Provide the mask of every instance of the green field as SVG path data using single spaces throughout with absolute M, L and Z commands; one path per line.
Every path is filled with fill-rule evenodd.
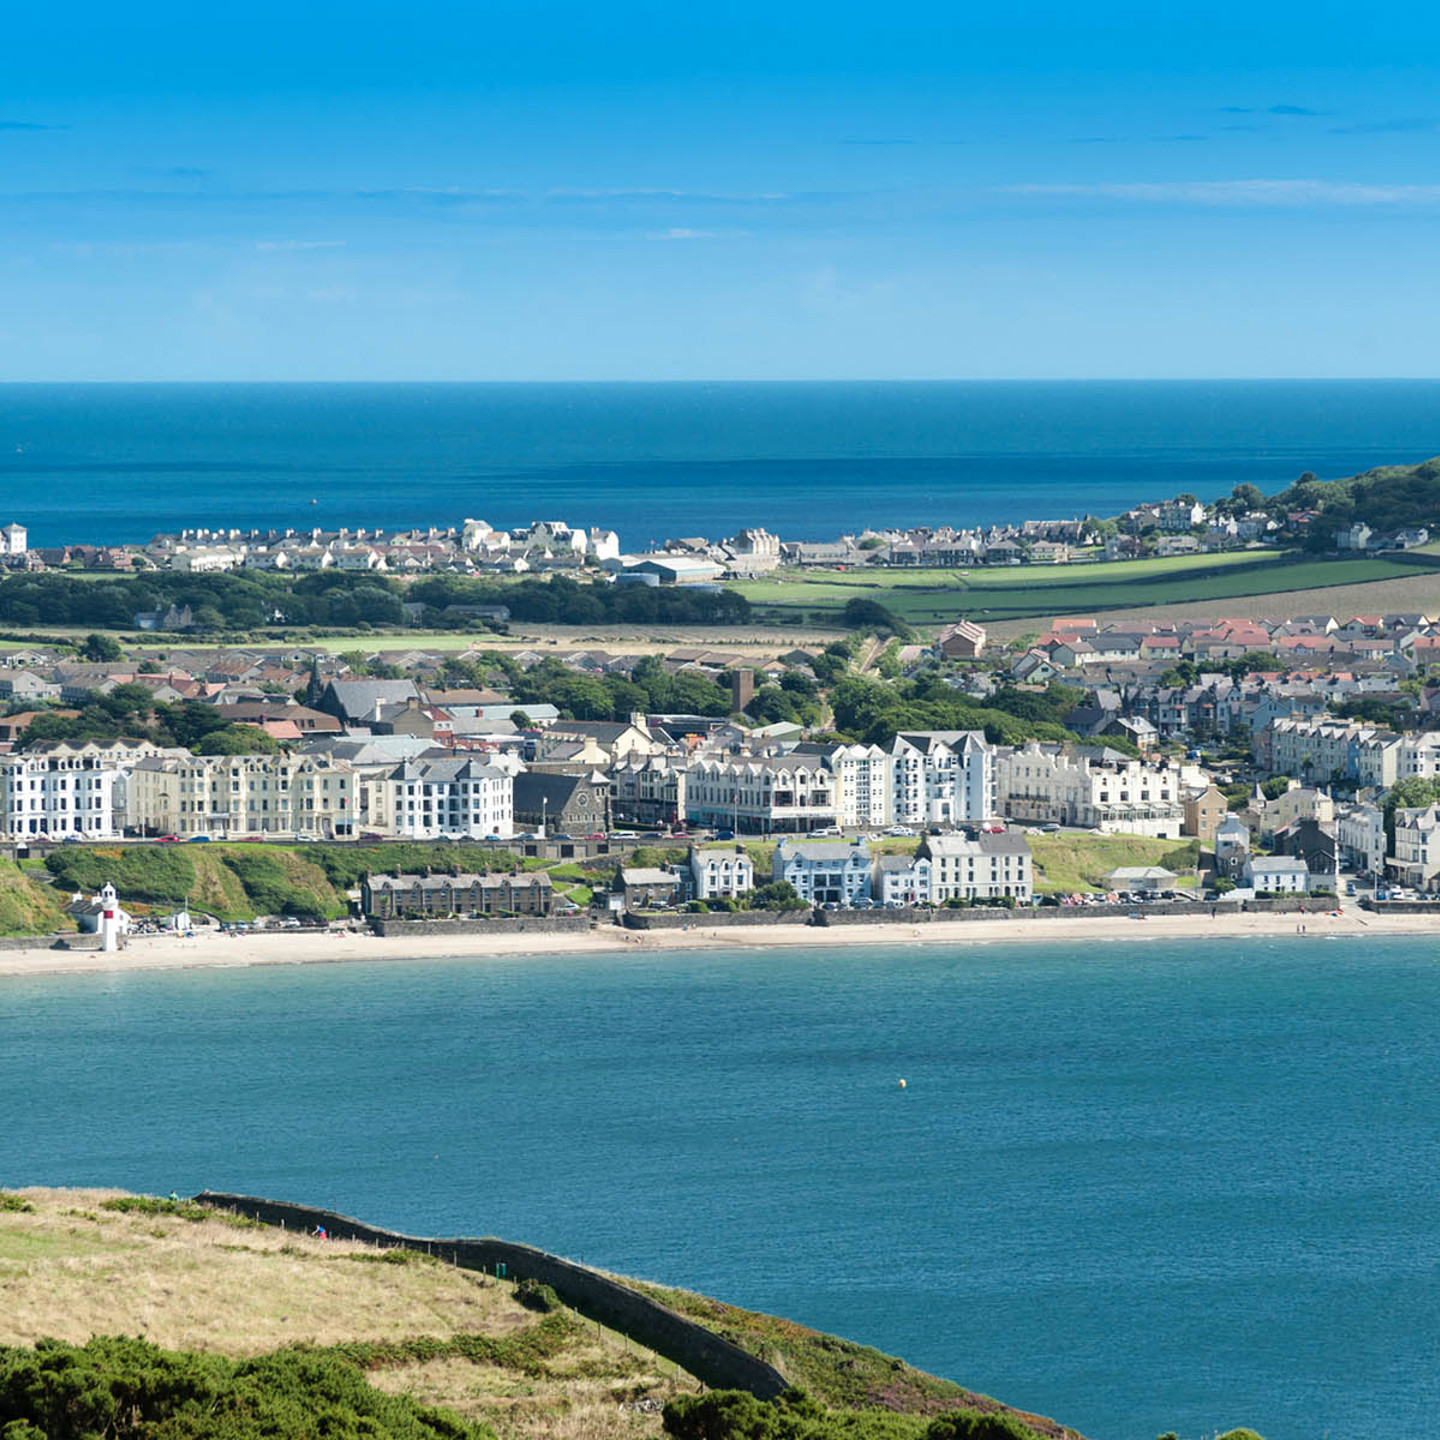
M 736 582 L 734 588 L 760 610 L 762 619 L 796 613 L 838 615 L 849 598 L 875 599 L 912 624 L 924 626 L 964 617 L 994 621 L 1073 614 L 1183 602 L 1222 600 L 1417 576 L 1426 573 L 1414 564 L 1383 557 L 1350 560 L 1294 559 L 1275 551 L 1245 551 L 1232 553 L 1051 567 L 1034 566 L 965 570 L 895 570 L 815 571 L 791 578 Z

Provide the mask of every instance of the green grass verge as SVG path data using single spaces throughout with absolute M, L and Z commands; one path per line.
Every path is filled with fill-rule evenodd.
M 1061 835 L 1028 837 L 1034 861 L 1036 894 L 1063 894 L 1104 890 L 1100 877 L 1116 868 L 1132 866 L 1162 866 L 1177 873 L 1181 886 L 1194 884 L 1193 868 L 1199 853 L 1198 841 L 1182 842 L 1124 835 L 1105 836 Z

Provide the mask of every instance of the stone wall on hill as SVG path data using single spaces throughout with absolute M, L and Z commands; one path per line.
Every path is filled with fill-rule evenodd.
M 205 1191 L 193 1197 L 197 1203 L 236 1212 L 266 1223 L 308 1233 L 322 1225 L 331 1238 L 358 1240 L 386 1247 L 411 1249 L 434 1255 L 463 1268 L 494 1275 L 501 1265 L 508 1280 L 531 1279 L 551 1286 L 559 1298 L 582 1315 L 626 1335 L 682 1367 L 710 1388 L 744 1389 L 764 1400 L 774 1399 L 791 1385 L 778 1369 L 695 1322 L 592 1269 L 531 1247 L 492 1238 L 435 1239 L 390 1232 L 333 1212 L 256 1197 Z

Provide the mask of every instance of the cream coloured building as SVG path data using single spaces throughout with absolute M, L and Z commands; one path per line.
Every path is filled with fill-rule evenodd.
M 129 777 L 126 823 L 143 834 L 189 836 L 304 835 L 345 838 L 355 834 L 359 780 L 351 765 L 322 756 L 281 753 L 270 755 L 155 757 L 137 763 Z
M 996 759 L 999 812 L 1011 820 L 1060 824 L 1162 838 L 1179 838 L 1184 823 L 1183 788 L 1185 778 L 1182 768 L 1163 761 L 1133 759 L 1102 746 L 1065 747 L 1034 742 L 998 753 Z

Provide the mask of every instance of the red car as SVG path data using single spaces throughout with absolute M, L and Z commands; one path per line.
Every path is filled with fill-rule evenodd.
M 172 843 L 180 843 L 180 837 L 173 835 L 165 835 L 158 838 L 155 843 L 165 844 Z

